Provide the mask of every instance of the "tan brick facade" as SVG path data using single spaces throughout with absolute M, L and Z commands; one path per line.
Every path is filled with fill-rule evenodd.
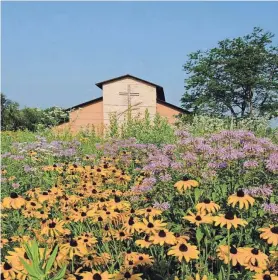
M 146 110 L 147 108 L 151 118 L 157 113 L 168 119 L 169 123 L 175 123 L 175 115 L 182 113 L 187 113 L 182 109 L 166 102 L 165 99 L 163 88 L 157 85 L 130 75 L 127 75 L 109 80 L 96 84 L 96 85 L 102 89 L 102 97 L 77 105 L 69 109 L 70 122 L 59 125 L 54 129 L 58 131 L 67 129 L 74 133 L 85 129 L 94 129 L 101 132 L 105 126 L 109 125 L 110 114 L 115 114 L 120 122 L 124 119 L 125 113 L 130 107 L 133 116 L 144 116 Z

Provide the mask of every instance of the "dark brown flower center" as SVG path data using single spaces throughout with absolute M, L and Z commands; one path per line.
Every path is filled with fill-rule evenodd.
M 44 192 L 41 194 L 45 195 L 48 195 L 48 192 Z
M 93 258 L 90 254 L 90 256 L 88 256 L 88 260 L 93 260 Z
M 231 246 L 230 251 L 231 254 L 237 254 L 237 249 L 233 246 Z
M 29 260 L 29 258 L 26 252 L 24 254 L 24 258 L 28 260 Z
M 139 258 L 140 262 L 141 261 L 144 259 L 141 255 Z
M 124 278 L 129 279 L 131 278 L 131 274 L 129 272 L 125 272 L 124 277 Z
M 154 226 L 154 224 L 149 222 L 147 225 L 148 228 L 153 228 Z
M 10 194 L 10 198 L 14 199 L 18 198 L 18 197 L 17 193 L 13 192 Z
M 3 270 L 8 270 L 12 269 L 12 266 L 6 262 L 5 261 L 3 268 L 5 269 Z
M 258 255 L 259 254 L 259 250 L 255 248 L 251 250 L 251 253 L 255 255 Z
M 82 212 L 81 215 L 83 217 L 85 217 L 87 214 L 84 212 Z
M 242 191 L 241 189 L 237 191 L 237 196 L 240 197 L 244 197 L 245 193 L 244 195 L 243 189 Z
M 234 213 L 230 211 L 228 211 L 225 216 L 225 219 L 229 220 L 233 220 L 234 218 Z
M 271 280 L 272 279 L 270 275 L 264 275 L 263 278 L 263 280 Z
M 144 239 L 147 243 L 148 242 L 150 237 L 149 235 L 146 235 Z
M 133 265 L 133 261 L 129 261 L 129 265 Z
M 148 208 L 146 211 L 149 213 L 153 210 Z
M 201 221 L 202 220 L 201 216 L 197 215 L 195 219 L 198 221 Z
M 128 222 L 128 223 L 131 227 L 134 223 L 135 225 L 134 219 L 131 217 Z
M 166 234 L 164 230 L 160 230 L 158 234 L 159 236 L 159 237 L 163 238 L 166 237 Z
M 189 177 L 185 176 L 183 176 L 183 181 L 188 181 L 189 179 Z
M 98 217 L 98 221 L 101 221 L 99 222 L 103 221 L 103 218 L 102 217 Z
M 272 227 L 270 231 L 275 234 L 278 234 L 278 227 Z
M 49 223 L 48 227 L 49 225 L 49 228 L 55 228 L 56 224 L 55 222 L 50 222 L 52 223 Z
M 70 246 L 73 247 L 77 247 L 78 245 L 77 241 L 73 239 L 70 241 Z
M 95 273 L 93 276 L 93 280 L 101 280 L 102 278 L 100 274 L 99 273 Z
M 211 203 L 210 202 L 210 200 L 208 199 L 204 199 L 204 203 L 207 204 Z
M 122 237 L 126 236 L 125 235 L 125 233 L 124 232 L 120 232 L 119 236 L 120 235 Z
M 119 196 L 115 196 L 114 201 L 117 203 L 119 203 L 121 200 Z
M 9 264 L 5 262 L 3 267 L 4 269 L 5 270 L 9 270 L 13 268 L 9 265 Z
M 188 251 L 188 247 L 184 244 L 182 244 L 179 246 L 179 250 L 182 252 L 184 252 Z
M 29 203 L 32 205 L 30 206 L 36 206 L 36 203 L 34 202 Z

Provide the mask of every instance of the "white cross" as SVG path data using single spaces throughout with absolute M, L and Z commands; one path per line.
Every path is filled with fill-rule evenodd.
M 124 95 L 128 97 L 128 106 L 130 109 L 131 103 L 131 97 L 134 96 L 139 96 L 139 93 L 131 92 L 130 85 L 128 85 L 127 92 L 119 92 L 119 95 Z

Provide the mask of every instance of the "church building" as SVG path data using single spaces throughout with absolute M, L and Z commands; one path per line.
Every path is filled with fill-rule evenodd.
M 133 117 L 144 116 L 147 108 L 151 119 L 155 116 L 156 113 L 168 119 L 169 123 L 174 123 L 176 115 L 185 113 L 188 114 L 188 111 L 166 102 L 163 87 L 153 83 L 128 74 L 101 82 L 96 84 L 102 91 L 102 96 L 84 103 L 79 104 L 67 109 L 69 112 L 69 122 L 61 124 L 57 128 L 58 130 L 69 129 L 74 132 L 92 127 L 97 128 L 109 125 L 110 115 L 114 114 L 120 123 L 125 118 L 127 111 L 131 112 Z

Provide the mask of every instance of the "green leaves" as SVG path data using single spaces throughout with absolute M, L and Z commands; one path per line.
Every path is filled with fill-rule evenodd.
M 44 250 L 43 258 L 41 260 L 38 244 L 36 240 L 32 240 L 30 244 L 26 243 L 24 246 L 24 248 L 28 257 L 31 262 L 30 265 L 28 262 L 21 258 L 19 259 L 28 273 L 28 278 L 32 280 L 58 280 L 63 279 L 64 276 L 66 271 L 66 266 L 63 266 L 54 277 L 52 274 L 51 270 L 56 258 L 58 251 L 58 246 L 57 244 L 47 261 L 46 260 L 45 258 L 47 249 Z
M 202 239 L 204 235 L 204 233 L 202 233 L 202 231 L 200 227 L 198 227 L 196 231 L 196 238 L 198 243 L 200 243 L 200 242 Z
M 219 42 L 218 46 L 208 51 L 202 52 L 199 51 L 188 55 L 188 60 L 184 66 L 184 69 L 189 76 L 185 81 L 185 87 L 186 91 L 181 100 L 182 104 L 185 109 L 193 110 L 194 113 L 205 113 L 214 116 L 224 116 L 229 114 L 236 118 L 250 116 L 270 114 L 273 117 L 278 108 L 278 79 L 277 75 L 278 59 L 278 48 L 270 45 L 272 41 L 273 34 L 269 32 L 265 32 L 259 28 L 254 28 L 252 33 L 245 36 L 232 39 L 226 39 Z

